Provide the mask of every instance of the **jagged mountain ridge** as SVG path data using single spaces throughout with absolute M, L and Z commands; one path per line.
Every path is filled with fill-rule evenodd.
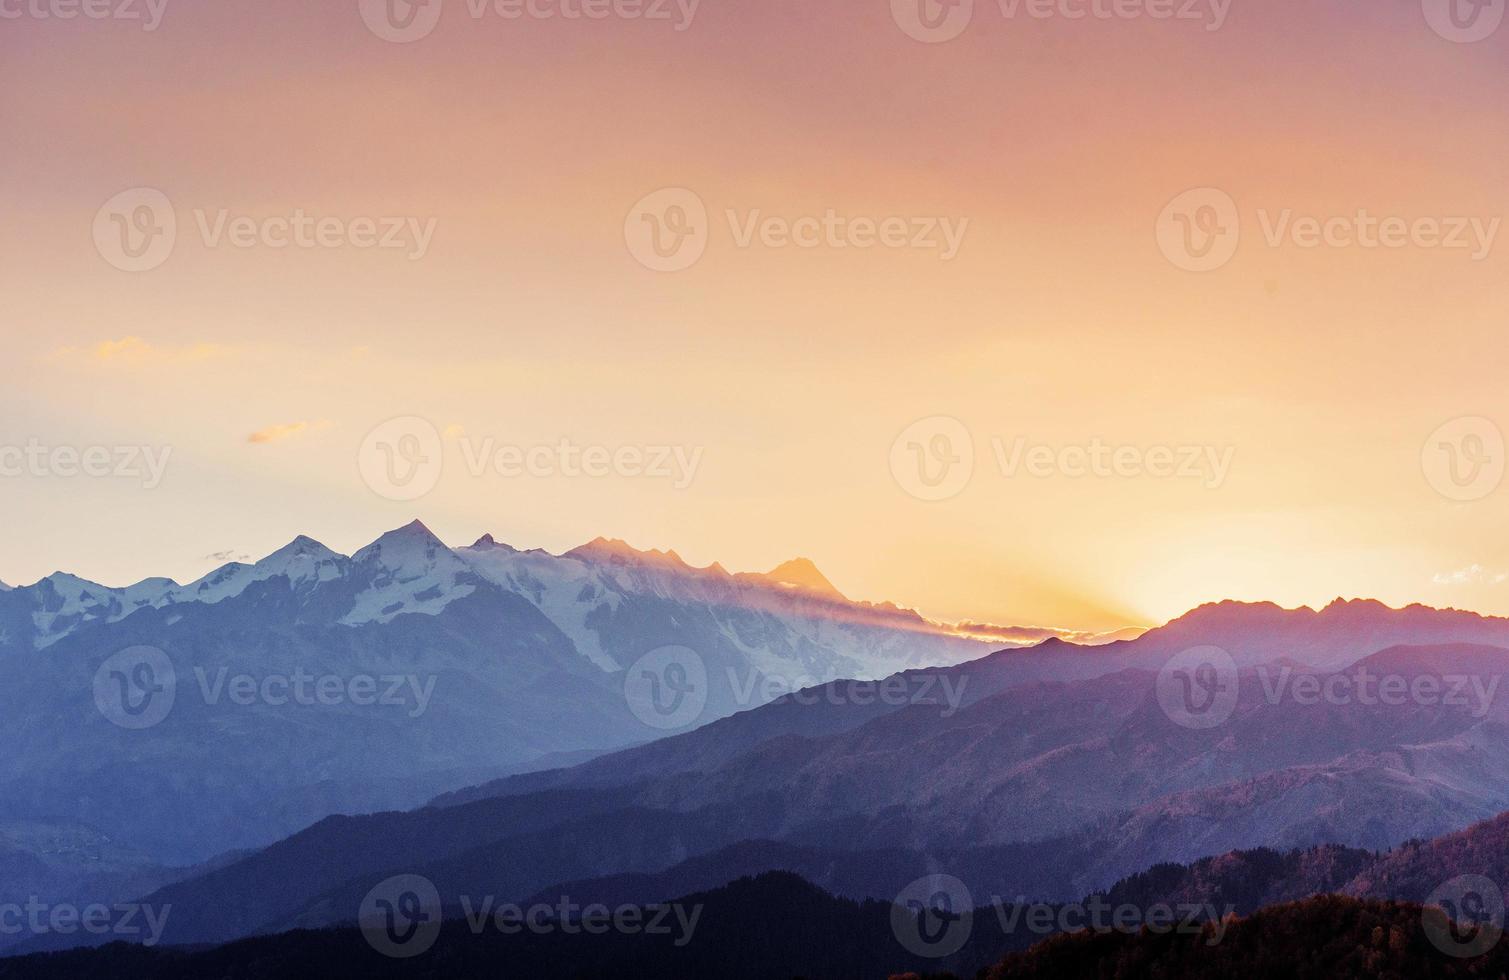
M 117 622 L 144 608 L 171 609 L 190 603 L 216 604 L 240 595 L 254 584 L 284 578 L 293 594 L 303 599 L 353 578 L 369 580 L 337 622 L 349 626 L 388 621 L 400 614 L 435 614 L 476 589 L 469 576 L 479 576 L 528 597 L 574 640 L 583 656 L 609 671 L 626 666 L 602 655 L 602 625 L 588 623 L 589 618 L 610 619 L 623 595 L 631 594 L 815 620 L 845 626 L 877 628 L 934 637 L 953 648 L 953 656 L 908 658 L 903 654 L 879 653 L 877 665 L 853 664 L 854 670 L 829 676 L 860 676 L 900 666 L 958 662 L 989 651 L 985 643 L 967 640 L 905 608 L 846 599 L 806 558 L 787 562 L 769 573 L 729 573 L 717 564 L 702 569 L 688 565 L 675 552 L 639 551 L 621 541 L 599 538 L 559 556 L 540 550 L 521 551 L 485 535 L 470 547 L 449 549 L 418 520 L 384 536 L 348 558 L 303 535 L 255 564 L 230 562 L 187 586 L 158 577 L 123 588 L 106 587 L 60 571 L 24 588 L 6 588 L 7 636 L 14 643 L 27 629 L 20 615 L 29 613 L 32 645 L 41 650 L 86 627 Z M 821 673 L 791 676 L 811 683 L 828 679 Z M 725 630 L 734 642 L 753 647 L 733 630 Z M 815 641 L 815 629 L 802 632 Z
M 932 690 L 926 702 L 887 705 L 845 697 L 841 682 L 810 698 L 793 698 L 570 769 L 505 780 L 439 799 L 430 810 L 322 824 L 217 875 L 166 890 L 155 898 L 188 907 L 240 909 L 245 920 L 180 921 L 182 941 L 218 941 L 245 931 L 279 928 L 361 900 L 358 878 L 415 870 L 458 894 L 487 885 L 522 899 L 562 881 L 660 873 L 678 862 L 751 841 L 848 852 L 823 884 L 848 889 L 867 866 L 861 854 L 914 852 L 981 886 L 1051 900 L 1071 900 L 1151 865 L 1254 847 L 1292 848 L 1327 843 L 1382 850 L 1412 837 L 1443 834 L 1509 807 L 1509 704 L 1457 705 L 1270 702 L 1254 671 L 1244 673 L 1241 696 L 1228 723 L 1216 730 L 1187 729 L 1163 714 L 1154 694 L 1157 671 L 1141 666 L 1087 679 L 1045 680 L 1042 673 L 1094 661 L 1093 652 L 1052 646 L 906 674 L 911 691 Z M 1461 645 L 1381 650 L 1363 665 L 1376 676 L 1390 670 L 1416 677 L 1456 670 L 1509 675 L 1509 649 Z M 287 884 L 276 902 L 261 905 L 256 882 L 275 878 Z M 373 858 L 356 840 L 406 842 Z M 944 704 L 945 677 L 967 692 L 955 707 Z M 527 831 L 512 833 L 514 812 L 528 812 L 535 821 Z
M 486 536 L 471 547 L 451 549 L 416 521 L 345 557 L 303 535 L 257 563 L 229 563 L 187 587 L 160 578 L 113 590 L 62 574 L 0 593 L 0 658 L 11 681 L 0 690 L 0 735 L 13 750 L 0 759 L 0 821 L 46 821 L 63 812 L 104 830 L 151 865 L 198 863 L 227 850 L 262 847 L 328 815 L 414 807 L 440 793 L 532 767 L 532 760 L 622 748 L 666 734 L 637 717 L 625 697 L 626 669 L 650 650 L 671 644 L 689 649 L 707 665 L 706 705 L 683 729 L 756 706 L 796 686 L 843 676 L 884 676 L 906 665 L 963 662 L 992 648 L 946 634 L 909 611 L 861 603 L 753 575 L 692 568 L 672 554 L 640 552 L 604 539 L 562 556 L 515 550 Z M 175 668 L 177 696 L 166 719 L 148 731 L 120 731 L 97 708 L 95 685 L 108 657 L 133 647 L 158 648 Z M 224 682 L 232 678 L 288 678 L 302 672 L 347 683 L 353 678 L 402 678 L 405 707 L 232 702 Z

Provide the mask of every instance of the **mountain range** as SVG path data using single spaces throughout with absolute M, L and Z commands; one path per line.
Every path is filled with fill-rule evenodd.
M 1398 676 L 1405 685 L 1461 674 L 1496 692 L 1509 664 L 1507 648 L 1464 642 L 1404 646 L 1394 641 L 1505 637 L 1505 622 L 1448 611 L 1392 610 L 1376 603 L 1340 603 L 1275 619 L 1270 607 L 1229 604 L 1205 608 L 1135 641 L 1088 649 L 1054 641 L 953 666 L 910 670 L 875 683 L 835 681 L 681 734 L 567 767 L 507 777 L 441 796 L 417 811 L 328 818 L 275 845 L 168 886 L 147 897 L 179 910 L 167 929 L 171 942 L 201 943 L 344 921 L 375 883 L 395 874 L 419 874 L 433 881 L 445 902 L 481 892 L 519 901 L 550 894 L 652 898 L 766 871 L 796 871 L 842 897 L 888 899 L 917 875 L 947 871 L 977 895 L 1018 895 L 1048 901 L 1069 901 L 1153 866 L 1253 848 L 1294 849 L 1327 844 L 1374 851 L 1454 831 L 1509 808 L 1509 704 L 1361 698 L 1312 701 L 1273 690 L 1329 689 L 1331 678 Z M 1224 724 L 1207 730 L 1180 725 L 1159 700 L 1159 676 L 1171 650 L 1204 639 L 1229 643 L 1244 662 L 1272 651 L 1273 662 L 1239 668 L 1240 691 Z M 1361 621 L 1371 639 L 1360 643 L 1335 623 Z M 1317 668 L 1281 655 L 1286 641 L 1297 645 Z M 1373 643 L 1396 644 L 1351 660 Z
M 601 538 L 563 555 L 516 550 L 489 537 L 453 550 L 417 522 L 388 533 L 348 558 L 304 536 L 254 564 L 230 563 L 188 586 L 157 578 L 117 590 L 61 573 L 0 593 L 1 735 L 9 748 L 0 762 L 0 862 L 5 887 L 26 895 L 127 894 L 228 853 L 265 846 L 332 814 L 409 808 L 442 793 L 512 772 L 559 765 L 703 724 L 814 683 L 841 677 L 881 677 L 910 666 L 961 663 L 993 649 L 894 605 L 849 601 L 809 562 L 796 559 L 765 575 L 692 568 L 673 553 L 638 551 Z M 631 697 L 635 662 L 666 648 L 698 674 L 685 682 L 688 707 L 667 721 Z
M 602 538 L 562 556 L 515 549 L 489 538 L 452 550 L 415 522 L 346 557 L 302 537 L 256 565 L 231 564 L 187 587 L 159 580 L 116 591 L 58 576 L 0 594 L 0 653 L 13 679 L 0 695 L 0 726 L 16 750 L 0 761 L 0 900 L 37 895 L 72 901 L 133 899 L 174 910 L 163 941 L 196 946 L 349 922 L 375 885 L 397 874 L 427 878 L 448 908 L 481 893 L 507 901 L 661 901 L 771 872 L 794 873 L 847 901 L 888 901 L 921 875 L 950 874 L 972 893 L 1068 902 L 1151 871 L 1227 854 L 1331 851 L 1326 888 L 1343 891 L 1372 866 L 1361 857 L 1453 832 L 1509 809 L 1509 705 L 1498 697 L 1509 665 L 1509 619 L 1357 599 L 1291 611 L 1266 603 L 1215 602 L 1136 637 L 994 649 L 897 606 L 849 601 L 809 562 L 797 559 L 762 575 L 692 568 L 672 552 L 642 552 Z M 1193 722 L 1170 705 L 1170 690 L 1189 699 L 1229 693 L 1218 716 Z M 1365 679 L 1396 681 L 1408 697 L 1379 697 Z M 1198 671 L 1170 672 L 1192 651 L 1210 651 Z M 1279 876 L 1314 883 L 1314 865 Z M 315 701 L 288 697 L 302 676 Z
M 1328 845 L 1283 853 L 1265 849 L 1224 854 L 1187 865 L 1162 864 L 1075 903 L 1072 919 L 1063 918 L 1065 905 L 1023 906 L 1010 896 L 981 896 L 962 925 L 959 912 L 924 911 L 936 942 L 957 928 L 958 941 L 935 949 L 909 944 L 896 924 L 913 913 L 886 901 L 844 899 L 794 871 L 743 874 L 726 883 L 700 886 L 696 874 L 625 881 L 617 892 L 596 892 L 590 899 L 615 909 L 636 908 L 646 923 L 663 908 L 675 910 L 664 934 L 568 929 L 554 893 L 535 898 L 553 909 L 543 927 L 506 934 L 466 907 L 447 907 L 430 949 L 413 959 L 382 956 L 358 928 L 297 929 L 211 948 L 144 948 L 119 942 L 98 949 L 0 959 L 0 979 L 33 980 L 90 975 L 150 979 L 273 975 L 296 963 L 302 970 L 335 977 L 486 977 L 505 967 L 521 975 L 666 978 L 803 976 L 828 980 L 979 976 L 1000 980 L 1011 978 L 1268 976 L 1497 977 L 1509 964 L 1509 948 L 1493 925 L 1448 924 L 1438 898 L 1442 884 L 1469 877 L 1503 882 L 1509 870 L 1509 813 L 1439 839 L 1411 842 L 1385 853 Z M 1160 906 L 1173 912 L 1161 930 L 1116 923 L 1114 909 L 1152 917 Z M 1492 910 L 1450 909 L 1467 922 L 1491 921 Z M 1080 924 L 1097 907 L 1106 910 L 1090 929 Z M 855 855 L 856 861 L 886 858 Z

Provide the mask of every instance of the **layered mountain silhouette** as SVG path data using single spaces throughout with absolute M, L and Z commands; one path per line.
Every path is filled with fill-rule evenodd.
M 303 537 L 258 564 L 232 564 L 187 587 L 159 580 L 116 591 L 60 576 L 0 594 L 1 654 L 15 669 L 0 719 L 17 750 L 0 763 L 0 865 L 11 889 L 84 899 L 136 897 L 174 910 L 164 941 L 206 945 L 349 922 L 374 885 L 398 873 L 428 878 L 449 908 L 471 894 L 521 902 L 556 895 L 645 903 L 717 888 L 741 876 L 792 871 L 844 900 L 888 900 L 918 875 L 949 873 L 974 893 L 1063 902 L 1216 855 L 1269 868 L 1265 902 L 1326 890 L 1419 901 L 1418 889 L 1361 883 L 1428 879 L 1433 871 L 1388 870 L 1368 856 L 1447 834 L 1509 809 L 1509 706 L 1497 696 L 1509 663 L 1509 621 L 1456 611 L 1339 600 L 1321 610 L 1215 603 L 1134 638 L 1086 646 L 1059 640 L 994 652 L 903 608 L 848 600 L 809 562 L 798 559 L 761 575 L 690 567 L 677 556 L 601 539 L 561 556 L 514 549 L 489 537 L 453 550 L 416 522 L 347 557 Z M 140 731 L 102 709 L 100 680 L 113 656 L 141 646 L 162 651 L 176 676 L 171 711 Z M 1190 648 L 1221 648 L 1232 668 L 1228 709 L 1208 727 L 1180 722 L 1159 679 Z M 257 681 L 292 676 L 398 679 L 396 704 L 321 703 L 271 703 Z M 701 704 L 673 729 L 651 725 L 624 691 L 638 675 Z M 646 652 L 690 649 L 704 677 L 641 668 Z M 1411 697 L 1369 697 L 1357 677 L 1394 678 Z M 231 693 L 244 675 L 254 695 L 241 704 Z M 1290 869 L 1291 854 L 1327 854 Z
M 413 959 L 384 957 L 352 923 L 319 930 L 297 929 L 209 949 L 143 948 L 118 942 L 98 949 L 0 959 L 0 977 L 31 980 L 90 975 L 136 978 L 272 975 L 297 962 L 299 969 L 336 977 L 485 977 L 503 968 L 520 975 L 670 978 L 732 977 L 898 978 L 986 976 L 995 980 L 1096 976 L 1473 977 L 1496 976 L 1509 966 L 1509 947 L 1489 919 L 1452 907 L 1455 924 L 1430 899 L 1441 884 L 1468 874 L 1501 880 L 1509 870 L 1509 813 L 1456 834 L 1379 853 L 1328 845 L 1283 853 L 1265 849 L 1223 855 L 1187 865 L 1160 865 L 1076 903 L 1077 909 L 1171 910 L 1161 930 L 1117 923 L 1108 913 L 1089 928 L 1055 914 L 1033 925 L 1033 908 L 999 895 L 977 895 L 966 925 L 954 914 L 901 910 L 888 901 L 846 899 L 792 871 L 741 874 L 727 884 L 703 887 L 694 883 L 714 870 L 688 863 L 665 875 L 618 880 L 611 889 L 578 883 L 535 896 L 522 905 L 555 909 L 569 895 L 578 911 L 542 916 L 539 927 L 505 934 L 474 907 L 480 898 L 445 908 L 431 948 Z M 643 923 L 664 912 L 662 933 L 567 929 L 592 901 L 613 909 L 634 908 Z M 932 925 L 960 929 L 960 940 L 936 951 L 907 943 L 896 924 L 910 913 L 940 917 Z M 911 873 L 891 855 L 854 853 L 849 860 L 873 863 L 872 874 Z M 769 845 L 785 862 L 821 867 L 813 851 Z M 1482 935 L 1471 956 L 1455 954 Z
M 625 698 L 628 668 L 648 653 L 669 645 L 689 652 L 705 670 L 691 711 L 674 721 L 683 731 L 819 681 L 848 676 L 881 677 L 908 666 L 964 662 L 991 650 L 898 607 L 849 601 L 808 563 L 793 563 L 776 576 L 693 568 L 672 553 L 644 552 L 602 538 L 562 556 L 517 550 L 486 536 L 470 547 L 451 549 L 416 521 L 345 557 L 304 536 L 255 564 L 230 563 L 188 586 L 157 578 L 116 590 L 61 573 L 0 594 L 0 655 L 8 678 L 0 693 L 0 862 L 14 872 L 0 882 L 0 895 L 130 894 L 220 855 L 269 844 L 330 814 L 411 808 L 442 792 L 529 768 L 557 766 L 666 735 Z M 150 672 L 110 659 L 144 647 L 162 652 Z M 128 709 L 169 709 L 140 730 Z M 115 698 L 120 718 L 100 706 Z
M 1451 832 L 1509 808 L 1509 704 L 1363 698 L 1310 701 L 1288 693 L 1303 681 L 1323 691 L 1332 677 L 1396 676 L 1405 684 L 1469 674 L 1488 692 L 1509 668 L 1509 650 L 1473 642 L 1388 647 L 1357 659 L 1356 651 L 1376 642 L 1496 637 L 1505 622 L 1464 614 L 1351 603 L 1275 619 L 1270 607 L 1215 606 L 1192 615 L 1215 625 L 1204 635 L 1182 620 L 1133 642 L 1088 650 L 1055 641 L 954 666 L 907 671 L 878 683 L 831 682 L 685 733 L 565 768 L 513 776 L 442 796 L 416 812 L 330 818 L 270 848 L 154 892 L 148 899 L 179 908 L 167 933 L 173 942 L 199 943 L 342 921 L 375 883 L 398 872 L 425 875 L 448 902 L 468 894 L 499 894 L 517 902 L 570 885 L 572 895 L 659 896 L 769 870 L 796 871 L 845 897 L 887 899 L 917 874 L 946 871 L 978 894 L 1070 901 L 1156 865 L 1257 848 L 1284 852 L 1327 844 L 1375 852 Z M 1158 700 L 1158 676 L 1171 648 L 1208 638 L 1236 645 L 1244 662 L 1270 649 L 1278 659 L 1243 669 L 1230 717 L 1214 729 L 1178 725 Z M 1260 632 L 1273 623 L 1313 661 L 1342 666 L 1342 672 L 1301 665 Z M 1373 639 L 1361 645 L 1331 623 L 1366 611 Z M 1239 626 L 1244 607 L 1254 614 L 1252 629 Z

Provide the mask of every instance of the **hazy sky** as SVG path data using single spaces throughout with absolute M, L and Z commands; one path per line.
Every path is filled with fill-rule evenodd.
M 1456 22 L 1437 0 L 1078 0 L 938 6 L 930 0 L 632 2 L 570 1 L 409 8 L 405 3 L 136 1 L 129 9 L 155 21 L 53 17 L 52 0 L 0 0 L 0 260 L 5 354 L 0 389 L 0 579 L 18 585 L 60 568 L 118 585 L 152 574 L 191 580 L 227 557 L 261 556 L 303 532 L 348 551 L 417 516 L 455 545 L 487 532 L 520 546 L 562 550 L 602 534 L 742 571 L 808 555 L 850 596 L 901 601 L 936 617 L 1096 628 L 1161 621 L 1203 601 L 1230 597 L 1316 604 L 1344 594 L 1509 612 L 1509 504 L 1498 427 L 1509 425 L 1509 231 L 1509 24 L 1494 30 L 1504 2 Z M 101 447 L 117 462 L 132 445 L 172 451 L 162 475 L 72 476 L 67 450 Z

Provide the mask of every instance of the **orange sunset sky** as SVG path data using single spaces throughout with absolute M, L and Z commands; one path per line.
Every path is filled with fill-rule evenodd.
M 416 516 L 457 546 L 481 535 L 560 552 L 601 534 L 741 571 L 807 555 L 851 597 L 896 600 L 936 618 L 1098 629 L 1157 623 L 1208 599 L 1270 599 L 1290 606 L 1358 595 L 1509 614 L 1509 487 L 1442 493 L 1437 430 L 1456 419 L 1485 419 L 1447 434 L 1502 473 L 1493 427 L 1509 424 L 1509 239 L 1461 249 L 1414 239 L 1399 249 L 1268 237 L 1279 217 L 1471 220 L 1486 232 L 1509 211 L 1509 24 L 1472 44 L 1432 28 L 1433 0 L 1200 0 L 1189 19 L 1098 17 L 1087 0 L 1042 9 L 977 0 L 959 36 L 932 44 L 904 31 L 905 0 L 703 0 L 689 20 L 507 16 L 447 0 L 429 36 L 397 44 L 369 29 L 355 0 L 168 1 L 158 23 L 37 16 L 27 0 L 5 0 L 0 25 L 2 446 L 172 447 L 161 483 L 28 472 L 0 477 L 0 581 L 23 585 L 59 568 L 117 586 L 154 574 L 192 580 L 228 556 L 258 558 L 303 532 L 347 553 Z M 700 449 L 695 478 L 473 474 L 466 460 L 483 445 L 552 446 L 578 446 Z M 1022 440 L 1046 447 L 1207 447 L 1230 456 L 1224 478 L 1004 473 L 995 454 Z M 411 220 L 432 230 L 424 250 L 232 244 L 204 233 L 219 213 L 261 221 L 294 215 Z M 937 248 L 739 243 L 750 216 L 790 221 L 831 212 L 846 218 L 947 219 L 965 231 L 953 256 Z M 358 459 L 373 427 L 396 416 L 421 416 L 443 434 L 444 475 L 420 500 L 389 500 L 364 482 Z M 91 231 L 108 200 L 135 187 L 160 190 L 177 216 L 176 246 L 159 268 L 131 273 L 111 265 Z M 639 201 L 663 188 L 684 189 L 706 208 L 704 254 L 679 272 L 651 271 L 625 239 Z M 1219 268 L 1193 273 L 1166 255 L 1166 205 L 1194 188 L 1216 188 L 1235 204 L 1241 243 Z M 918 500 L 892 448 L 914 422 L 953 418 L 974 443 L 973 477 L 945 500 Z

